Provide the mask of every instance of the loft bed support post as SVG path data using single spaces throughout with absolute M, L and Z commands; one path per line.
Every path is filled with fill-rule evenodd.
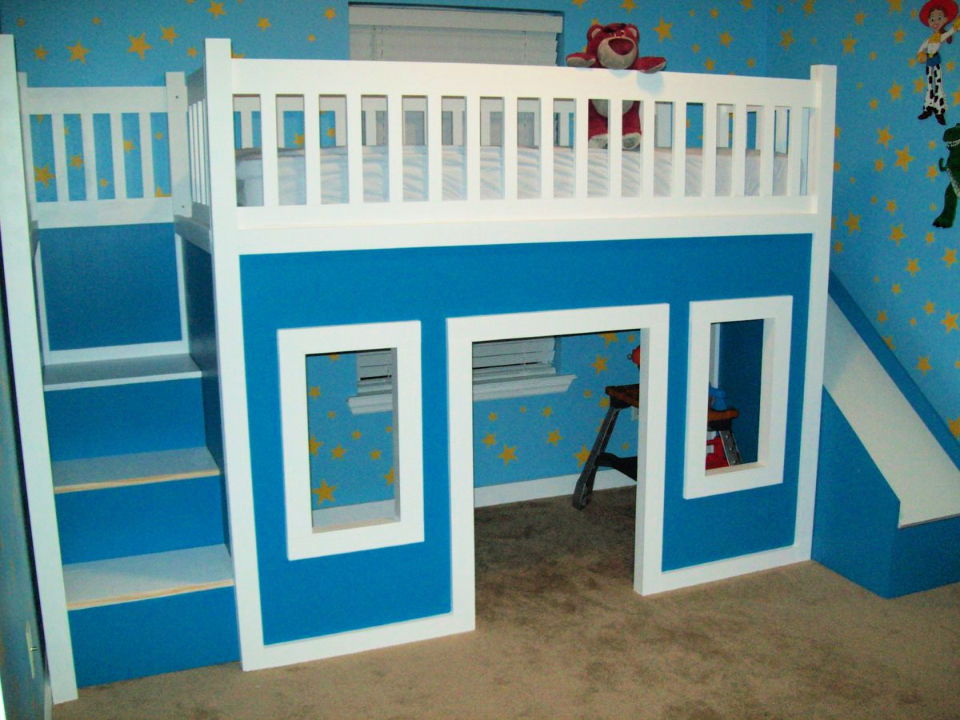
M 44 399 L 41 352 L 36 322 L 37 312 L 33 268 L 33 246 L 28 208 L 21 119 L 19 112 L 0 112 L 0 165 L 8 170 L 0 194 L 0 229 L 5 277 L 8 321 L 22 460 L 34 555 L 34 563 L 49 677 L 53 701 L 58 703 L 76 699 L 77 689 L 61 559 L 60 541 L 57 532 L 52 473 Z M 0 36 L 0 107 L 19 108 L 13 36 Z
M 187 90 L 183 73 L 177 72 L 167 72 L 166 77 L 169 153 L 171 184 L 170 190 L 173 200 L 173 216 L 188 216 L 191 204 L 189 156 L 188 149 L 187 116 Z
M 819 65 L 811 67 L 811 78 L 817 86 L 816 112 L 814 117 L 809 157 L 813 159 L 812 169 L 807 176 L 807 192 L 816 198 L 816 227 L 812 234 L 807 341 L 806 345 L 804 399 L 801 435 L 803 439 L 800 456 L 795 544 L 802 559 L 811 557 L 819 446 L 819 435 L 822 401 L 831 227 L 837 72 L 834 66 Z
M 227 503 L 229 510 L 230 543 L 234 570 L 241 662 L 244 669 L 253 669 L 261 666 L 260 650 L 263 646 L 263 631 L 259 608 L 260 602 L 247 413 L 239 257 L 237 238 L 237 201 L 234 171 L 234 140 L 233 123 L 234 67 L 229 40 L 207 39 L 205 45 L 204 81 L 206 97 L 206 115 L 202 130 L 206 138 L 206 163 L 209 181 L 210 236 L 209 240 L 213 269 L 217 349 Z

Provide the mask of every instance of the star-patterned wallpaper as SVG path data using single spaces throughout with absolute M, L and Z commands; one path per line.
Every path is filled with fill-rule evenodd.
M 808 77 L 811 63 L 838 65 L 838 91 L 832 268 L 960 442 L 960 228 L 935 228 L 932 221 L 940 214 L 949 180 L 938 164 L 948 156 L 941 134 L 960 119 L 960 43 L 943 42 L 940 51 L 946 126 L 939 125 L 936 116 L 919 119 L 927 90 L 926 61 L 917 54 L 933 32 L 919 21 L 923 2 L 907 0 L 686 0 L 667 3 L 644 0 L 526 0 L 462 0 L 457 6 L 551 11 L 564 14 L 564 30 L 558 60 L 584 47 L 587 28 L 594 22 L 629 21 L 640 28 L 642 53 L 667 57 L 670 71 Z M 0 30 L 16 35 L 19 67 L 34 85 L 161 84 L 165 70 L 193 70 L 201 65 L 204 37 L 230 37 L 236 54 L 245 56 L 347 58 L 349 5 L 343 0 L 159 0 L 148 5 L 95 0 L 59 3 L 0 0 Z M 395 0 L 395 4 L 444 4 L 430 0 Z
M 934 115 L 921 119 L 927 93 L 926 62 L 917 52 L 933 34 L 919 19 L 924 3 L 907 0 L 807 0 L 776 3 L 770 17 L 770 74 L 805 77 L 812 62 L 837 65 L 838 79 L 834 204 L 831 267 L 957 439 L 960 435 L 960 227 L 940 228 L 932 224 L 944 208 L 944 195 L 951 182 L 939 164 L 949 155 L 942 137 L 946 129 L 960 122 L 960 42 L 942 42 L 939 52 L 945 104 L 944 125 Z
M 558 337 L 556 362 L 559 374 L 576 374 L 576 378 L 565 393 L 483 401 L 474 404 L 475 485 L 479 486 L 575 474 L 582 468 L 610 402 L 604 387 L 637 382 L 637 369 L 628 356 L 642 337 L 638 330 Z M 347 352 L 307 357 L 308 450 L 310 454 L 312 503 L 314 509 L 394 499 L 397 483 L 401 481 L 393 457 L 394 434 L 402 432 L 391 411 L 354 415 L 347 400 L 356 393 L 356 353 Z M 636 455 L 637 421 L 630 411 L 621 412 L 607 449 L 619 455 Z

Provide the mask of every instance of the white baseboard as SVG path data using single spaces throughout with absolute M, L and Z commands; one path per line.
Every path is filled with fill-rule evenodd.
M 482 507 L 568 495 L 572 496 L 579 474 L 561 476 L 478 487 L 474 489 L 474 507 Z M 595 478 L 594 490 L 604 490 L 635 485 L 634 481 L 616 470 L 609 469 L 598 471 Z

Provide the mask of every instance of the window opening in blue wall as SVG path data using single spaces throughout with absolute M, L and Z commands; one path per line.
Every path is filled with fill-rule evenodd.
M 398 521 L 397 500 L 400 479 L 397 475 L 394 444 L 398 435 L 394 371 L 396 351 L 393 347 L 371 351 L 314 354 L 306 357 L 308 432 L 307 446 L 310 453 L 310 500 L 314 529 L 318 531 L 351 525 Z M 363 388 L 381 392 L 387 400 L 376 411 L 355 415 L 349 407 L 354 380 L 359 374 Z
M 639 391 L 639 350 L 643 337 L 642 330 L 612 330 L 593 333 L 474 343 L 474 484 L 478 487 L 548 480 L 556 485 L 554 494 L 569 493 L 571 480 L 580 474 L 589 461 L 599 430 L 610 410 L 611 399 L 606 387 L 633 386 Z M 542 352 L 542 362 L 530 363 L 527 372 L 536 373 L 540 365 L 549 367 L 549 372 L 573 378 L 565 392 L 548 391 L 534 395 L 484 399 L 477 396 L 478 380 L 488 373 L 494 376 L 506 370 L 499 368 L 483 369 L 487 357 L 496 358 L 498 352 L 511 349 L 512 343 L 520 343 L 536 353 Z M 618 412 L 604 451 L 623 460 L 623 468 L 631 465 L 635 477 L 638 439 L 637 411 L 631 407 Z M 609 478 L 615 465 L 599 466 L 601 473 Z

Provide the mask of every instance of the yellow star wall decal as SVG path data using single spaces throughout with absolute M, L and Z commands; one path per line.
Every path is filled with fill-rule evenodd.
M 153 47 L 145 41 L 145 33 L 142 33 L 138 36 L 128 36 L 130 41 L 130 45 L 128 49 L 128 53 L 133 53 L 138 54 L 141 60 L 145 60 L 145 52 Z
M 891 101 L 895 101 L 901 99 L 903 86 L 895 82 L 894 81 L 888 90 L 891 98 Z
M 48 53 L 46 49 L 42 45 L 35 48 L 33 52 L 36 59 L 41 61 L 45 61 L 47 57 Z
M 585 446 L 587 445 L 582 445 L 580 450 L 576 453 L 574 455 L 578 462 L 578 466 L 583 466 L 589 458 L 590 454 L 590 450 Z
M 550 432 L 549 431 L 546 442 L 552 445 L 557 446 L 559 442 L 562 438 L 560 434 L 559 430 L 554 430 Z
M 387 486 L 393 485 L 396 481 L 396 475 L 395 470 L 392 466 L 386 475 L 383 476 Z
M 956 418 L 949 420 L 949 427 L 950 431 L 956 439 L 960 440 L 960 415 Z
M 932 369 L 932 367 L 929 360 L 929 356 L 921 356 L 917 362 L 916 369 L 920 371 L 924 375 Z
M 781 39 L 779 44 L 784 50 L 788 50 L 795 42 L 792 29 L 788 30 L 781 31 Z
M 897 159 L 893 166 L 903 168 L 904 171 L 908 171 L 909 163 L 915 159 L 909 152 L 909 145 L 905 145 L 902 149 L 896 150 Z
M 264 17 L 260 17 L 257 23 L 257 27 L 262 31 L 263 31 L 271 27 L 271 24 L 268 18 Z
M 517 461 L 516 446 L 512 447 L 504 444 L 502 452 L 497 455 L 497 457 L 503 460 L 504 465 L 506 465 L 511 461 Z
M 380 459 L 382 457 L 382 453 L 379 449 L 375 449 L 370 452 L 370 455 L 371 459 L 376 460 Z
M 607 366 L 608 358 L 598 355 L 597 354 L 595 361 L 591 365 L 594 369 L 597 374 L 607 370 Z
M 956 313 L 951 313 L 947 310 L 944 317 L 941 321 L 945 328 L 946 333 L 949 333 L 954 330 L 960 330 L 960 326 L 958 326 L 958 318 L 960 318 L 960 312 Z
M 315 436 L 311 435 L 309 439 L 309 443 L 308 446 L 310 454 L 316 456 L 318 455 L 319 451 L 323 444 L 322 442 L 317 440 Z
M 226 12 L 224 8 L 224 2 L 218 2 L 215 0 L 211 0 L 210 4 L 207 10 L 208 13 L 215 19 L 226 15 Z
M 637 6 L 635 0 L 624 0 L 621 4 L 621 8 L 622 8 L 628 12 L 632 12 Z
M 496 443 L 496 435 L 493 433 L 487 433 L 484 437 L 482 441 L 485 446 L 489 447 L 493 447 Z
M 78 61 L 84 64 L 86 63 L 86 57 L 90 50 L 82 45 L 82 44 L 79 40 L 75 45 L 66 47 L 70 52 L 70 56 L 69 61 L 71 62 Z
M 339 444 L 331 450 L 331 454 L 334 459 L 343 459 L 347 452 L 348 451 Z
M 958 262 L 957 253 L 957 249 L 946 248 L 943 257 L 940 259 L 946 264 L 947 268 L 951 268 L 955 264 Z
M 161 39 L 167 41 L 171 45 L 173 44 L 175 39 L 180 36 L 176 32 L 173 26 L 167 27 L 161 27 Z
M 45 187 L 49 187 L 49 182 L 55 178 L 55 175 L 49 170 L 49 164 L 44 164 L 46 165 L 34 168 L 34 176 L 35 182 L 41 184 Z
M 847 218 L 842 224 L 848 228 L 848 234 L 851 234 L 855 231 L 860 231 L 861 216 L 850 211 Z
M 667 39 L 672 39 L 672 27 L 673 23 L 669 23 L 661 16 L 658 24 L 652 29 L 657 33 L 659 41 L 662 42 Z
M 337 485 L 329 486 L 326 480 L 321 480 L 320 486 L 311 490 L 311 491 L 316 497 L 317 505 L 321 504 L 326 501 L 331 503 L 335 503 L 334 492 L 338 487 Z
M 725 31 L 719 35 L 719 43 L 725 47 L 729 47 L 732 43 L 733 39 L 732 35 L 728 32 Z
M 884 310 L 882 310 L 877 313 L 877 322 L 881 324 L 885 323 L 888 319 L 888 313 Z
M 907 272 L 911 274 L 911 276 L 916 276 L 920 272 L 919 263 L 919 258 L 909 258 L 907 264 L 906 268 Z

